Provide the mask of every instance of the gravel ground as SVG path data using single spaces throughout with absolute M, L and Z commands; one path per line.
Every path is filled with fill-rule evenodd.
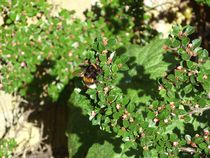
M 74 10 L 76 11 L 75 15 L 83 20 L 85 19 L 84 15 L 83 14 L 84 11 L 88 9 L 90 9 L 92 3 L 93 5 L 96 1 L 97 3 L 97 0 L 48 0 L 48 2 L 54 5 L 57 5 L 63 8 L 70 10 Z

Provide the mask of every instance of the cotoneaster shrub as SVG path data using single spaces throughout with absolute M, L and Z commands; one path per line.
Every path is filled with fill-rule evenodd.
M 148 43 L 157 33 L 156 31 L 152 29 L 148 23 L 148 21 L 150 18 L 149 16 L 145 14 L 144 1 L 142 0 L 135 1 L 131 0 L 113 0 L 109 1 L 105 0 L 101 0 L 93 6 L 91 11 L 88 11 L 89 14 L 92 14 L 92 18 L 91 16 L 92 21 L 96 21 L 102 18 L 104 22 L 113 34 L 115 35 L 119 34 L 120 36 L 125 37 L 129 35 L 132 38 L 128 39 L 133 43 L 139 44 L 140 45 L 144 45 Z
M 23 1 L 25 0 L 12 1 L 10 2 L 5 0 L 0 2 L 0 11 L 3 18 L 3 24 L 0 28 L 1 37 L 0 38 L 1 64 L 1 88 L 8 92 L 19 92 L 22 96 L 26 96 L 30 95 L 31 98 L 38 93 L 40 93 L 40 98 L 51 97 L 54 102 L 58 99 L 59 94 L 71 79 L 78 75 L 77 71 L 80 69 L 79 65 L 83 62 L 87 55 L 86 48 L 90 46 L 98 34 L 103 34 L 108 38 L 113 35 L 105 23 L 103 18 L 99 19 L 98 21 L 92 22 L 90 17 L 86 22 L 73 18 L 71 11 L 63 10 L 56 15 L 52 7 L 43 0 Z M 130 39 L 130 34 L 121 36 L 119 31 L 119 37 L 117 34 L 118 41 L 117 45 L 119 46 L 128 43 Z M 28 86 L 35 80 L 33 88 Z
M 210 74 L 210 62 L 207 50 L 200 48 L 201 39 L 195 39 L 191 41 L 188 36 L 194 32 L 194 28 L 190 26 L 183 27 L 175 26 L 169 37 L 165 42 L 164 48 L 166 53 L 164 54 L 175 58 L 176 62 L 175 68 L 169 69 L 162 77 L 158 79 L 158 93 L 149 99 L 137 99 L 142 96 L 125 94 L 118 84 L 122 78 L 121 71 L 129 71 L 126 62 L 130 59 L 125 55 L 117 56 L 114 51 L 110 51 L 109 46 L 99 37 L 89 52 L 89 56 L 88 61 L 101 67 L 104 73 L 97 75 L 97 83 L 86 90 L 79 88 L 75 89 L 75 104 L 82 102 L 86 110 L 93 125 L 99 125 L 101 129 L 111 133 L 115 133 L 117 137 L 121 137 L 125 144 L 125 148 L 133 148 L 142 151 L 142 157 L 180 157 L 185 156 L 202 157 L 206 157 L 210 154 L 209 125 L 209 117 L 207 111 L 210 110 L 210 82 L 209 78 Z M 140 82 L 131 81 L 133 85 L 144 84 Z M 162 48 L 155 47 L 157 50 Z M 155 91 L 153 88 L 149 90 Z M 105 47 L 100 47 L 102 45 Z
M 62 90 L 79 75 L 81 69 L 80 65 L 85 61 L 89 54 L 87 50 L 93 42 L 97 36 L 105 36 L 110 44 L 113 37 L 117 39 L 117 43 L 111 46 L 116 49 L 121 46 L 128 45 L 134 35 L 133 23 L 129 22 L 129 24 L 116 31 L 110 27 L 111 23 L 107 21 L 103 15 L 99 15 L 96 20 L 93 12 L 87 12 L 87 20 L 84 22 L 78 19 L 75 19 L 72 12 L 62 9 L 59 13 L 55 13 L 55 9 L 44 0 L 33 0 L 29 1 L 21 0 L 15 0 L 11 1 L 5 0 L 0 1 L 0 12 L 3 23 L 0 27 L 0 89 L 10 93 L 17 93 L 21 95 L 26 99 L 30 100 L 32 104 L 38 106 L 42 104 L 46 104 L 48 100 L 56 102 L 61 94 Z M 117 14 L 120 15 L 124 7 L 120 1 L 116 1 Z M 127 17 L 125 19 L 130 21 L 131 15 L 129 16 L 122 14 Z M 103 1 L 104 7 L 110 3 Z M 113 14 L 110 18 L 116 18 Z M 142 42 L 143 44 L 147 42 Z
M 64 88 L 69 82 L 78 77 L 82 65 L 88 61 L 101 67 L 104 72 L 97 76 L 96 88 L 92 89 L 81 85 L 82 80 L 74 80 L 76 88 L 71 96 L 70 103 L 81 106 L 94 125 L 99 125 L 102 130 L 113 133 L 124 141 L 124 150 L 136 149 L 145 157 L 181 157 L 186 155 L 195 157 L 208 156 L 209 152 L 209 118 L 206 112 L 209 108 L 209 73 L 210 65 L 207 51 L 200 47 L 200 38 L 190 42 L 188 37 L 193 31 L 192 27 L 188 26 L 184 28 L 175 27 L 170 37 L 167 41 L 156 39 L 146 46 L 142 48 L 138 46 L 127 46 L 131 40 L 137 38 L 142 32 L 135 25 L 135 19 L 131 20 L 132 15 L 128 15 L 124 12 L 130 8 L 130 1 L 114 1 L 117 3 L 106 3 L 102 0 L 102 13 L 96 20 L 92 11 L 87 14 L 88 19 L 84 22 L 74 18 L 71 12 L 63 10 L 57 15 L 53 15 L 53 8 L 43 0 L 26 1 L 22 0 L 7 1 L 3 0 L 0 4 L 0 10 L 4 22 L 0 29 L 0 52 L 1 56 L 0 63 L 0 79 L 1 89 L 11 93 L 19 93 L 26 98 L 37 99 L 35 95 L 40 94 L 40 101 L 46 98 L 56 101 Z M 109 17 L 107 22 L 106 9 L 106 4 L 117 9 L 117 16 L 124 15 L 118 19 L 128 19 L 128 27 L 123 27 L 115 33 L 111 21 L 117 21 L 116 17 Z M 120 46 L 126 49 L 124 54 L 114 50 Z M 168 52 L 163 55 L 162 43 L 166 43 L 164 49 Z M 146 43 L 143 38 L 135 43 Z M 92 44 L 97 36 L 97 40 L 92 47 Z M 116 42 L 113 37 L 117 38 Z

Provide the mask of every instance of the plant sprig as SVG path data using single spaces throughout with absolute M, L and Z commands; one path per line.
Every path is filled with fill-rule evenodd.
M 116 56 L 110 60 L 109 53 L 103 53 L 106 52 L 110 52 L 102 40 L 97 40 L 94 45 L 93 54 L 92 58 L 96 57 L 104 73 L 98 76 L 98 82 L 96 88 L 87 90 L 86 93 L 88 95 L 87 99 L 91 101 L 88 109 L 89 113 L 90 119 L 94 125 L 99 125 L 101 129 L 109 132 L 113 132 L 124 141 L 127 148 L 142 148 L 144 156 L 177 157 L 180 152 L 186 152 L 191 150 L 183 150 L 185 149 L 192 148 L 190 154 L 194 154 L 195 157 L 199 155 L 208 155 L 210 146 L 209 135 L 209 127 L 203 128 L 203 132 L 194 130 L 195 136 L 183 132 L 180 136 L 179 134 L 174 132 L 177 123 L 183 125 L 189 123 L 193 124 L 193 120 L 197 122 L 195 115 L 201 113 L 209 109 L 209 96 L 208 98 L 210 81 L 208 79 L 210 76 L 209 72 L 204 65 L 209 61 L 208 52 L 200 47 L 201 41 L 200 39 L 190 40 L 189 36 L 194 32 L 194 28 L 190 26 L 183 27 L 179 26 L 175 26 L 164 47 L 167 53 L 173 53 L 178 63 L 177 67 L 168 72 L 166 75 L 159 80 L 159 93 L 161 97 L 151 101 L 143 106 L 139 106 L 139 104 L 133 101 L 123 93 L 121 89 L 116 85 L 116 81 L 120 73 L 119 73 L 125 65 L 128 59 L 124 59 L 124 56 Z

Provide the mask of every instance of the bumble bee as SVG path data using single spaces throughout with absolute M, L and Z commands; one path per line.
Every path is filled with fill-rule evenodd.
M 97 81 L 96 82 L 96 77 L 102 73 L 102 69 L 96 64 L 95 64 L 88 62 L 88 65 L 83 67 L 86 69 L 84 69 L 83 78 L 83 82 L 88 86 L 95 84 Z

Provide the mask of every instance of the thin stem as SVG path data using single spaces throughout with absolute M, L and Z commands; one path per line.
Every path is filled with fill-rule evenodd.
M 190 153 L 191 154 L 196 153 L 196 150 L 194 148 L 188 147 L 182 147 L 181 146 L 180 151 Z
M 192 111 L 187 113 L 183 115 L 180 116 L 182 116 L 196 114 L 196 113 L 200 114 L 207 110 L 210 110 L 210 105 L 205 106 L 207 107 L 201 108 L 196 108 L 192 110 Z
M 173 2 L 165 2 L 160 4 L 159 4 L 153 7 L 146 7 L 148 8 L 144 10 L 147 11 L 148 11 L 156 9 L 158 7 L 168 4 L 173 4 Z
M 190 112 L 189 113 L 189 114 L 202 113 L 207 110 L 210 110 L 210 106 L 207 106 L 203 108 L 197 108 Z

